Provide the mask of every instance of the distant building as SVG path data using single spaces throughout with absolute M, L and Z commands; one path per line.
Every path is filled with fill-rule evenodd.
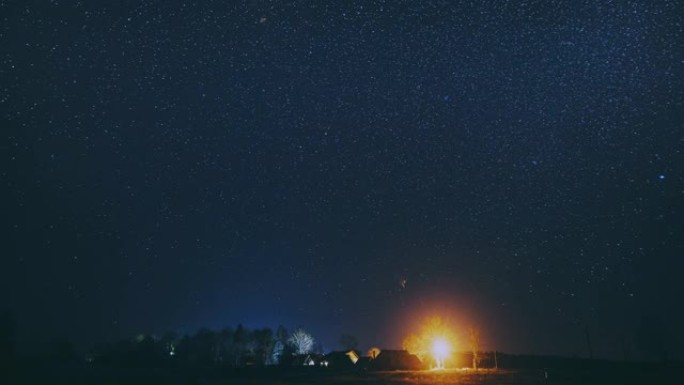
M 356 369 L 358 370 L 367 371 L 370 366 L 370 364 L 373 359 L 373 358 L 368 356 L 364 356 L 359 358 L 359 359 L 355 365 Z
M 322 359 L 318 355 L 312 354 L 297 354 L 292 356 L 291 366 L 315 366 Z
M 348 369 L 354 367 L 354 366 L 360 358 L 359 353 L 354 350 L 347 351 L 335 351 L 331 352 L 324 356 L 321 362 L 323 366 L 329 367 L 337 369 Z
M 372 348 L 367 355 L 362 357 L 356 350 L 342 351 L 334 351 L 324 356 L 320 362 L 320 366 L 329 367 L 334 369 L 351 370 L 380 370 L 384 371 L 401 370 L 420 370 L 425 367 L 418 357 L 403 350 L 381 350 L 377 348 Z
M 411 354 L 405 350 L 383 350 L 376 354 L 375 358 L 371 359 L 369 363 L 369 370 L 389 370 L 387 371 L 396 370 L 420 370 L 424 368 L 424 366 L 420 359 L 415 355 Z

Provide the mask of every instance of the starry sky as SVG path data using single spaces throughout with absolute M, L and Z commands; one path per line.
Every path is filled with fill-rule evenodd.
M 341 333 L 356 335 L 362 346 L 397 347 L 425 316 L 441 315 L 458 331 L 475 324 L 481 329 L 484 349 L 586 356 L 585 329 L 590 333 L 596 356 L 642 358 L 637 336 L 646 328 L 664 333 L 672 356 L 684 342 L 681 284 L 684 246 L 684 79 L 684 16 L 677 1 L 260 1 L 7 1 L 0 1 L 0 79 L 2 256 L 0 274 L 0 305 L 13 313 L 21 341 L 30 344 L 64 337 L 82 345 L 128 337 L 138 333 L 191 332 L 203 326 L 305 327 L 328 349 L 335 349 Z

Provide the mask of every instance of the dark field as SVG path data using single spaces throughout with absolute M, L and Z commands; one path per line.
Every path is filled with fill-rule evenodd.
M 225 384 L 249 384 L 300 385 L 329 384 L 333 385 L 354 384 L 372 385 L 377 384 L 395 385 L 406 384 L 465 384 L 469 385 L 486 384 L 508 385 L 541 384 L 576 385 L 585 384 L 684 384 L 680 367 L 640 366 L 632 367 L 578 370 L 483 370 L 403 371 L 360 373 L 301 368 L 283 370 L 277 369 L 244 370 L 227 372 L 194 370 L 190 371 L 163 369 L 136 370 L 130 369 L 67 368 L 24 371 L 9 382 L 19 384 L 124 384 L 128 385 L 147 384 L 163 384 L 167 385 L 182 384 L 212 385 Z

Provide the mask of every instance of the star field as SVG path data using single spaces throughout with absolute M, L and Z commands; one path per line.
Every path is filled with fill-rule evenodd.
M 579 1 L 335 2 L 213 1 L 38 2 L 0 1 L 0 114 L 5 135 L 2 142 L 3 224 L 2 299 L 20 324 L 20 335 L 35 342 L 63 335 L 84 344 L 146 332 L 193 331 L 200 327 L 303 325 L 331 350 L 342 332 L 354 333 L 363 344 L 398 347 L 410 322 L 422 312 L 445 312 L 461 325 L 480 324 L 486 350 L 583 355 L 585 327 L 595 335 L 597 355 L 620 357 L 623 337 L 632 338 L 644 316 L 663 318 L 673 350 L 683 342 L 680 280 L 684 245 L 682 152 L 684 96 L 681 6 L 675 1 Z

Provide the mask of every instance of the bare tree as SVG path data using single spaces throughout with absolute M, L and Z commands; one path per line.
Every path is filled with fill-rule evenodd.
M 297 354 L 304 354 L 308 353 L 312 350 L 314 343 L 314 339 L 312 336 L 302 329 L 298 329 L 289 337 L 288 341 L 294 348 Z
M 244 358 L 248 352 L 249 332 L 244 328 L 242 324 L 239 323 L 232 336 L 233 337 L 232 344 L 234 351 L 233 357 L 235 366 L 240 366 Z
M 470 349 L 471 349 L 473 357 L 473 367 L 476 371 L 478 368 L 479 355 L 480 345 L 480 334 L 478 329 L 471 327 L 468 332 Z
M 424 360 L 429 353 L 429 351 L 424 338 L 415 334 L 412 334 L 405 338 L 402 344 L 402 348 L 412 354 L 416 355 L 421 361 Z

